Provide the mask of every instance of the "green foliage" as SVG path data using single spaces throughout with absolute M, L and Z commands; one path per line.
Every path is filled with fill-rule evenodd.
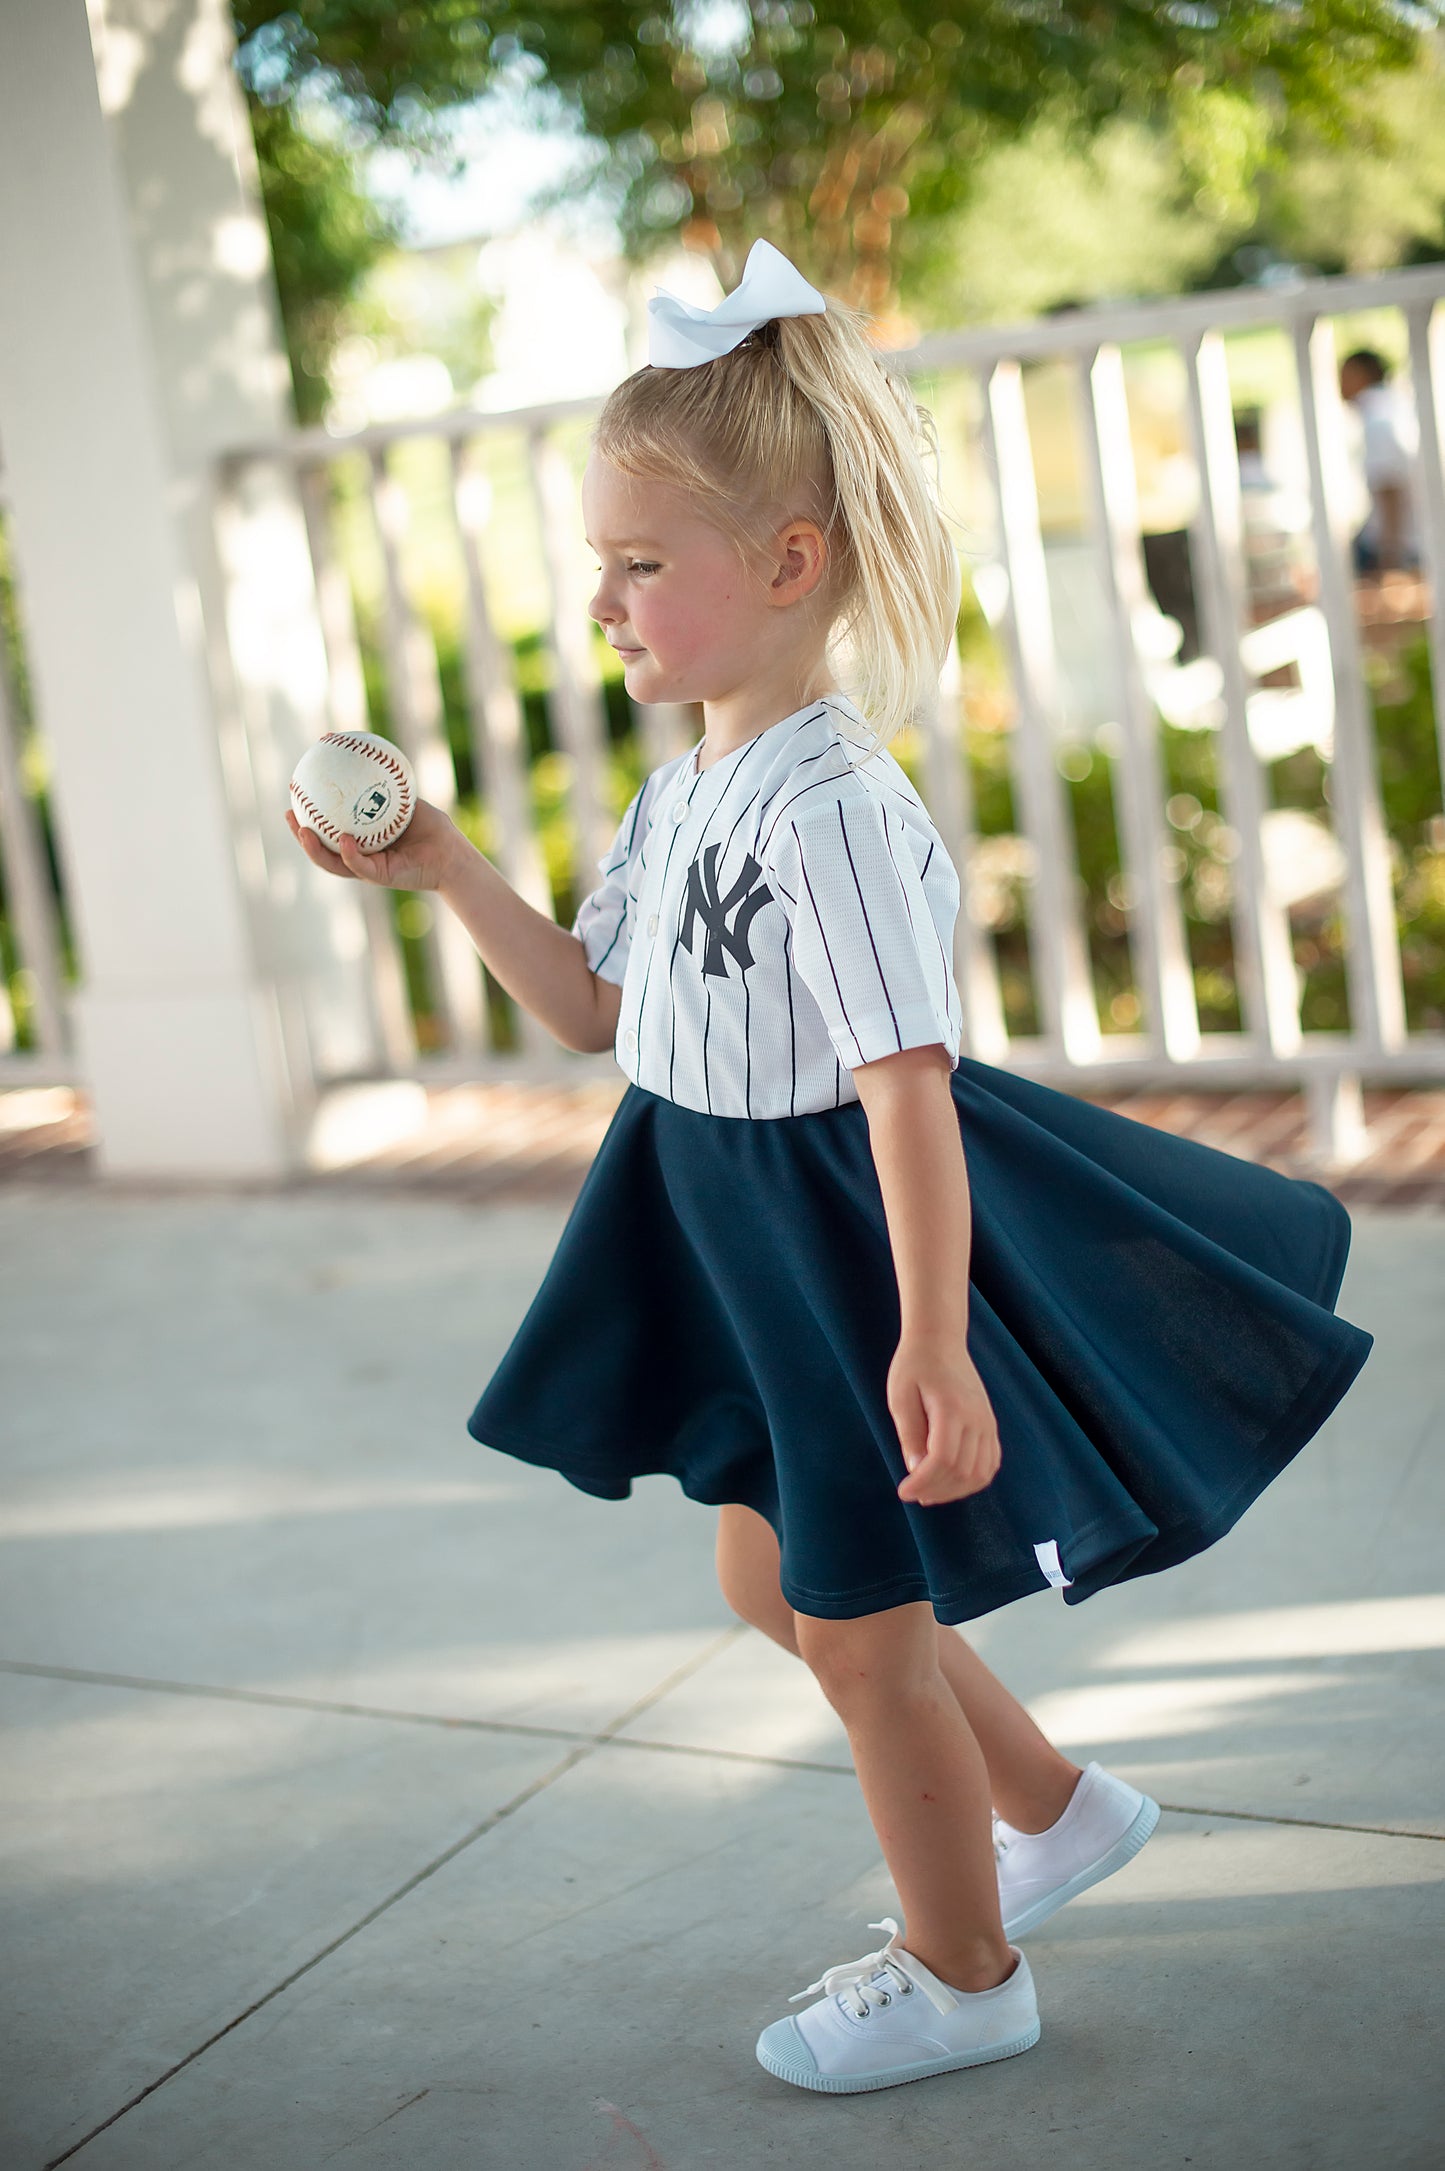
M 1324 271 L 1374 272 L 1407 260 L 1445 255 L 1445 43 L 1437 40 L 1422 45 L 1418 65 L 1406 74 L 1386 76 L 1368 86 L 1343 141 L 1301 121 L 1291 128 L 1281 156 L 1271 162 L 1262 177 L 1258 218 L 1248 240 Z
M 348 151 L 310 135 L 298 122 L 290 104 L 268 104 L 251 99 L 250 110 L 298 418 L 305 425 L 319 420 L 328 399 L 328 366 L 346 306 L 366 274 L 396 239 L 395 226 L 356 185 Z
M 1288 118 L 1236 188 L 1200 187 L 1176 116 L 1148 121 L 1121 116 L 1084 141 L 1061 112 L 1046 112 L 1017 139 L 987 152 L 975 170 L 968 200 L 951 219 L 907 225 L 897 252 L 909 311 L 928 326 L 1022 319 L 1061 305 L 1237 284 L 1267 262 L 1299 262 L 1323 271 L 1371 272 L 1408 260 L 1445 256 L 1445 43 L 1423 41 L 1414 69 L 1378 77 L 1362 90 L 1348 126 L 1330 133 L 1314 118 Z
M 476 248 L 463 244 L 456 249 L 414 256 L 401 247 L 382 254 L 347 298 L 336 328 L 349 340 L 365 342 L 367 364 L 424 353 L 444 363 L 456 392 L 468 394 L 492 365 L 491 335 L 498 304 L 479 290 L 470 274 Z
M 478 17 L 470 0 L 422 0 L 399 11 L 373 0 L 232 0 L 244 76 L 276 98 L 317 77 L 342 101 L 358 136 L 411 144 L 424 158 L 447 156 L 443 113 L 504 80 L 548 85 L 599 147 L 595 179 L 611 192 L 627 247 L 640 253 L 680 229 L 734 277 L 747 242 L 761 232 L 777 240 L 822 284 L 869 308 L 883 306 L 894 288 L 893 248 L 901 221 L 927 225 L 958 210 L 984 152 L 1021 134 L 1043 111 L 1062 114 L 1081 141 L 1114 117 L 1171 115 L 1185 168 L 1219 206 L 1240 208 L 1265 145 L 1288 116 L 1307 116 L 1326 137 L 1342 133 L 1361 84 L 1414 58 L 1420 22 L 1439 19 L 1438 6 L 1401 10 L 1389 0 L 1216 0 L 1212 6 L 1149 7 L 1066 0 L 1025 8 L 1013 0 L 958 0 L 944 17 L 933 0 L 738 0 L 732 9 L 540 0 L 524 14 L 500 7 Z
M 1050 112 L 1014 143 L 998 147 L 979 162 L 970 199 L 954 217 L 906 231 L 900 248 L 909 312 L 930 326 L 1021 320 L 1069 302 L 1178 292 L 1208 275 L 1228 242 L 1243 231 L 1198 206 L 1168 133 L 1131 118 L 1110 123 L 1092 142 L 1081 143 L 1062 117 Z

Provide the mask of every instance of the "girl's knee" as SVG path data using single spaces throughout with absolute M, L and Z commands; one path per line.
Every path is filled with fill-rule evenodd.
M 733 1611 L 796 1655 L 795 1615 L 780 1588 L 780 1556 L 777 1537 L 764 1517 L 738 1503 L 727 1503 L 720 1509 L 716 1550 L 717 1578 L 723 1597 Z
M 830 1703 L 838 1710 L 884 1693 L 892 1697 L 933 1686 L 938 1674 L 937 1625 L 929 1605 L 912 1604 L 856 1618 L 836 1620 L 799 1613 L 794 1615 L 798 1651 Z

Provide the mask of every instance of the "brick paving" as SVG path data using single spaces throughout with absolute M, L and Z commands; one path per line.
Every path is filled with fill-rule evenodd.
M 1428 1206 L 1445 1211 L 1445 1089 L 1367 1088 L 1363 1095 L 1368 1152 L 1346 1169 L 1321 1168 L 1310 1152 L 1304 1097 L 1295 1091 L 1118 1093 L 1086 1096 L 1131 1117 L 1276 1168 L 1326 1183 L 1343 1201 L 1402 1207 Z
M 425 1121 L 415 1134 L 344 1164 L 295 1179 L 300 1186 L 389 1188 L 473 1200 L 569 1200 L 574 1197 L 623 1089 L 620 1078 L 561 1084 L 491 1082 L 430 1089 Z M 1168 1091 L 1092 1094 L 1086 1097 L 1137 1119 L 1296 1175 L 1314 1175 L 1347 1202 L 1445 1210 L 1445 1089 L 1367 1088 L 1363 1101 L 1370 1151 L 1345 1170 L 1320 1169 L 1310 1158 L 1303 1096 L 1288 1090 L 1238 1092 Z M 61 1089 L 18 1089 L 0 1094 L 0 1180 L 92 1181 L 95 1165 L 91 1120 L 83 1096 Z

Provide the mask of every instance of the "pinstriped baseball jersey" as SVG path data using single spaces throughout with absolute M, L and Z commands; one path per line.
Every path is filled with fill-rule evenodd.
M 866 725 L 844 697 L 831 694 L 775 724 L 699 772 L 697 748 L 652 772 L 631 802 L 572 925 L 593 970 L 623 989 L 614 1050 L 622 1070 L 638 1086 L 685 1106 L 718 1115 L 767 1119 L 804 1114 L 859 1099 L 852 1068 L 913 1046 L 941 1043 L 957 1066 L 962 1018 L 950 957 L 960 895 L 957 872 L 906 773 L 886 749 L 866 759 Z

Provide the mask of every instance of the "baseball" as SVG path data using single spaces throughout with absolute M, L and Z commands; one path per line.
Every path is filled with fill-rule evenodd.
M 405 754 L 388 738 L 373 732 L 330 732 L 308 748 L 297 764 L 290 784 L 290 801 L 298 823 L 314 832 L 335 851 L 343 834 L 353 834 L 363 854 L 383 851 L 396 842 L 411 821 L 417 798 L 414 774 Z

